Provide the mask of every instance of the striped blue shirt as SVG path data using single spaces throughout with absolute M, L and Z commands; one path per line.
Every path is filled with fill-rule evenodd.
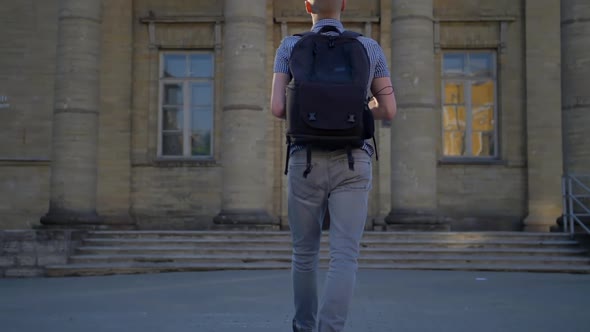
M 373 39 L 361 36 L 357 38 L 363 45 L 367 51 L 370 62 L 370 70 L 367 91 L 370 91 L 371 83 L 375 78 L 390 77 L 390 73 L 387 65 L 387 61 L 383 51 L 379 44 Z M 297 36 L 289 36 L 283 40 L 276 53 L 274 68 L 274 73 L 282 73 L 290 75 L 289 62 L 292 50 L 301 37 Z M 346 31 L 339 20 L 331 19 L 323 19 L 314 24 L 311 31 L 316 33 L 326 26 L 334 26 L 341 32 Z M 372 156 L 374 153 L 374 148 L 369 143 L 365 143 L 361 149 L 362 149 Z M 304 148 L 306 146 L 296 145 L 291 146 L 291 154 Z M 336 32 L 327 32 L 326 35 L 336 35 Z

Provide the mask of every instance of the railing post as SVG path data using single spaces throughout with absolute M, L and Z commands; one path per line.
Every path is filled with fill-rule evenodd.
M 570 224 L 570 234 L 573 238 L 575 232 L 574 225 L 574 202 L 573 197 L 574 191 L 572 187 L 572 180 L 571 176 L 568 176 L 567 181 L 567 186 L 568 208 L 568 217 Z
M 569 231 L 568 223 L 569 221 L 568 217 L 568 213 L 567 198 L 568 198 L 567 193 L 567 185 L 566 180 L 567 176 L 565 175 L 563 176 L 562 177 L 562 190 L 563 210 L 562 222 L 563 224 L 563 232 L 566 233 Z

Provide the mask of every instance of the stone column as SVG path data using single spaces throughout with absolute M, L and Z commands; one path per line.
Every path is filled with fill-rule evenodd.
M 40 221 L 46 225 L 69 225 L 98 224 L 100 220 L 96 212 L 97 164 L 97 148 L 99 105 L 99 78 L 101 27 L 101 0 L 61 0 L 59 10 L 59 26 L 53 124 L 51 175 L 51 195 L 49 212 Z
M 562 130 L 560 106 L 561 102 L 561 65 L 560 0 L 526 0 L 526 52 L 527 126 L 528 201 L 528 215 L 524 222 L 526 231 L 543 231 L 548 232 L 562 212 L 561 187 L 561 177 L 563 169 L 562 159 L 555 156 L 562 156 Z
M 440 230 L 445 228 L 439 221 L 437 210 L 437 145 L 439 141 L 439 114 L 435 101 L 434 35 L 433 12 L 433 0 L 392 0 L 392 78 L 398 104 L 398 114 L 393 121 L 391 131 L 391 199 L 392 209 L 386 220 L 388 230 Z
M 266 0 L 225 0 L 224 7 L 225 24 L 223 53 L 224 63 L 224 73 L 222 137 L 221 147 L 223 174 L 222 210 L 214 221 L 218 224 L 243 225 L 278 223 L 278 220 L 273 220 L 265 209 L 267 193 L 267 161 L 265 138 L 267 130 L 267 118 L 265 112 L 267 103 L 266 60 Z
M 590 174 L 590 3 L 586 0 L 561 0 L 562 64 L 562 108 L 564 151 L 564 167 L 566 173 L 575 174 Z

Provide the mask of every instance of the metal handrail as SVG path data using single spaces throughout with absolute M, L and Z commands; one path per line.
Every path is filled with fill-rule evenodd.
M 564 232 L 568 232 L 573 236 L 575 232 L 575 226 L 577 225 L 590 234 L 590 228 L 587 227 L 581 219 L 581 217 L 590 217 L 590 203 L 585 203 L 583 199 L 590 199 L 590 185 L 586 185 L 583 180 L 587 179 L 590 183 L 590 175 L 576 175 L 568 174 L 563 176 L 562 181 L 563 203 L 563 228 Z M 575 189 L 579 188 L 582 193 L 577 195 Z

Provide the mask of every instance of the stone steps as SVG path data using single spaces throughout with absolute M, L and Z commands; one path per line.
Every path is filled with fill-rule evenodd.
M 219 254 L 166 255 L 159 254 L 109 255 L 77 255 L 72 257 L 70 261 L 75 264 L 80 263 L 133 263 L 137 262 L 192 263 L 206 262 L 211 263 L 241 263 L 264 262 L 291 263 L 291 254 L 272 254 L 235 254 L 231 255 Z M 569 264 L 580 265 L 587 265 L 590 269 L 590 259 L 586 257 L 536 257 L 532 256 L 526 257 L 475 256 L 467 257 L 463 255 L 410 255 L 406 254 L 388 255 L 373 255 L 363 255 L 359 259 L 359 264 L 366 263 L 384 264 L 395 263 L 419 263 L 438 264 L 442 262 L 451 263 L 498 264 L 532 263 L 565 265 Z M 325 254 L 320 256 L 320 261 L 327 263 L 330 258 Z
M 235 239 L 254 240 L 258 239 L 271 240 L 285 240 L 290 242 L 290 235 L 288 232 L 274 231 L 263 232 L 247 231 L 101 231 L 92 233 L 92 239 L 189 239 L 194 238 L 202 240 L 218 240 Z M 566 241 L 571 240 L 567 234 L 559 233 L 538 233 L 516 232 L 408 232 L 365 232 L 362 240 L 374 240 L 378 239 L 397 240 L 407 239 L 416 240 L 432 239 L 441 240 L 445 239 L 460 240 L 466 240 L 470 239 L 477 240 L 491 239 L 516 240 L 528 240 L 533 241 L 537 240 L 550 241 Z M 327 234 L 323 234 L 323 239 L 327 239 Z
M 290 246 L 268 246 L 235 248 L 213 247 L 171 246 L 153 246 L 149 247 L 141 246 L 129 246 L 123 247 L 99 246 L 95 247 L 87 246 L 78 249 L 76 253 L 80 255 L 113 255 L 152 254 L 166 254 L 170 255 L 195 254 L 221 254 L 225 255 L 246 254 L 291 254 L 291 250 Z M 393 248 L 373 248 L 369 247 L 361 249 L 361 255 L 367 254 L 376 255 L 388 254 L 431 255 L 441 256 L 446 255 L 456 255 L 458 254 L 468 256 L 476 255 L 485 256 L 538 256 L 579 256 L 588 252 L 583 249 L 572 248 L 560 249 L 543 249 L 531 248 L 527 250 L 523 250 L 520 248 L 478 248 L 476 251 L 471 248 L 435 248 L 415 247 Z M 321 254 L 328 254 L 329 250 L 326 245 L 320 250 Z
M 73 276 L 191 271 L 253 269 L 289 269 L 291 265 L 291 237 L 287 232 L 229 231 L 184 232 L 180 231 L 96 231 L 90 233 L 66 265 L 49 266 L 46 273 L 50 276 Z M 432 269 L 455 270 L 511 271 L 590 273 L 590 258 L 585 250 L 565 234 L 548 233 L 486 232 L 457 233 L 445 232 L 366 232 L 363 238 L 359 268 L 364 269 Z M 324 233 L 320 258 L 320 266 L 327 267 L 329 259 L 329 237 Z
M 419 239 L 415 240 L 409 239 L 364 239 L 361 244 L 362 248 L 391 248 L 398 247 L 402 248 L 416 246 L 463 248 L 537 248 L 541 246 L 545 248 L 552 248 L 557 249 L 569 246 L 573 247 L 577 246 L 577 242 L 570 240 L 548 240 L 536 239 L 530 240 L 506 239 L 459 240 L 461 239 Z M 286 248 L 291 248 L 290 239 L 287 238 L 283 239 L 223 239 L 178 238 L 174 239 L 164 238 L 160 239 L 156 238 L 132 238 L 128 239 L 118 238 L 90 238 L 85 241 L 85 244 L 91 246 L 115 246 L 119 247 L 132 246 L 141 246 L 147 248 L 151 246 L 167 246 L 180 245 L 191 246 L 196 248 L 209 247 L 233 247 L 238 248 L 243 246 L 254 247 L 284 246 Z M 325 248 L 329 245 L 328 241 L 325 237 L 321 242 Z
M 257 262 L 259 263 L 247 264 L 221 263 L 213 265 L 208 263 L 181 264 L 177 263 L 137 263 L 133 264 L 125 263 L 91 264 L 69 264 L 66 271 L 63 266 L 48 267 L 46 275 L 50 277 L 77 276 L 99 276 L 119 274 L 128 274 L 174 272 L 191 272 L 225 270 L 288 270 L 292 266 L 287 263 Z M 550 273 L 569 273 L 586 274 L 590 273 L 590 269 L 586 266 L 529 264 L 507 266 L 479 265 L 466 263 L 464 264 L 439 264 L 435 265 L 427 264 L 363 264 L 358 267 L 362 269 L 369 269 L 426 270 L 449 270 L 472 271 L 517 272 Z

